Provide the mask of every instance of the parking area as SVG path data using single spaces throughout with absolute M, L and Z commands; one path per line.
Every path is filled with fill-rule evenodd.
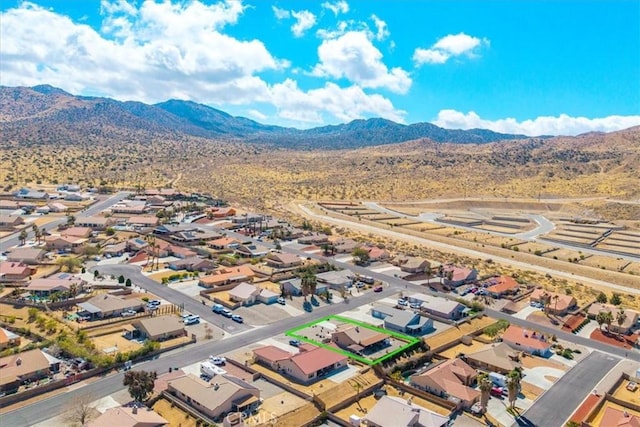
M 199 297 L 200 291 L 205 289 L 198 285 L 198 280 L 189 280 L 189 281 L 169 283 L 168 287 L 191 297 Z
M 267 325 L 290 317 L 290 314 L 278 304 L 272 304 L 268 305 L 262 304 L 257 304 L 247 307 L 243 307 L 233 310 L 233 313 L 242 316 L 245 323 L 252 325 Z M 231 323 L 231 319 L 226 319 Z

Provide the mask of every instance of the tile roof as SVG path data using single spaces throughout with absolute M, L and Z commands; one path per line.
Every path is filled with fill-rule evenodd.
M 514 291 L 519 289 L 519 285 L 517 281 L 511 277 L 507 276 L 501 276 L 495 279 L 496 284 L 488 287 L 487 290 L 489 292 L 498 294 L 509 291 Z
M 425 427 L 444 427 L 449 421 L 449 417 L 443 416 L 429 410 L 413 403 L 409 403 L 404 399 L 388 396 L 383 396 L 364 417 L 364 419 L 376 425 L 385 426 L 410 427 L 418 425 Z
M 619 409 L 608 406 L 605 410 L 603 416 L 600 427 L 640 427 L 640 417 L 632 414 L 626 411 L 619 410 Z
M 347 357 L 339 353 L 320 347 L 316 347 L 315 349 L 304 351 L 291 357 L 291 361 L 305 374 L 310 374 L 338 363 L 347 361 Z
M 111 427 L 115 426 L 122 427 L 136 427 L 140 426 L 149 427 L 164 426 L 170 423 L 151 409 L 145 407 L 136 409 L 135 414 L 132 407 L 118 407 L 108 409 L 101 415 L 85 424 L 86 427 Z
M 544 350 L 550 347 L 551 344 L 547 342 L 544 334 L 538 333 L 520 327 L 515 325 L 510 325 L 505 331 L 502 336 L 503 341 L 509 343 L 519 343 L 520 345 L 540 350 Z
M 266 346 L 262 347 L 252 350 L 254 354 L 272 363 L 278 361 L 288 359 L 292 356 L 292 354 L 278 347 L 271 345 Z

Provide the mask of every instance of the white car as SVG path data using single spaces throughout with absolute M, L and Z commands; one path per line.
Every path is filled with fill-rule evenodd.
M 132 310 L 126 310 L 121 313 L 122 318 L 123 317 L 131 317 L 136 315 L 137 313 L 136 311 Z
M 222 356 L 210 356 L 210 361 L 215 365 L 225 365 L 226 363 L 226 358 Z
M 186 325 L 190 325 L 199 323 L 200 321 L 200 317 L 196 315 L 191 315 L 184 320 L 184 324 Z

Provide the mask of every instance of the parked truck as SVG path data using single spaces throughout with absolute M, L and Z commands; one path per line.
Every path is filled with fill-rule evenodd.
M 495 372 L 490 372 L 489 374 L 489 378 L 492 382 L 495 385 L 499 387 L 506 387 L 506 376 Z

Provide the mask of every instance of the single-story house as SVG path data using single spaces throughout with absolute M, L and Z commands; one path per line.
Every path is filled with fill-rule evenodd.
M 421 334 L 429 330 L 433 329 L 433 320 L 429 318 L 421 316 L 419 313 L 407 310 L 402 310 L 384 305 L 376 305 L 371 308 L 371 315 L 376 318 L 383 319 L 385 329 L 388 329 L 410 334 Z
M 270 267 L 278 269 L 291 268 L 300 266 L 302 264 L 302 260 L 296 255 L 288 253 L 276 252 L 272 252 L 267 255 L 265 260 L 267 265 Z
M 137 237 L 127 240 L 126 245 L 127 243 L 127 251 L 137 252 L 148 247 L 149 243 L 145 240 L 141 238 Z
M 45 205 L 43 206 L 38 206 L 35 211 L 40 214 L 47 214 L 51 212 L 51 208 L 49 206 Z
M 318 380 L 327 374 L 342 369 L 346 367 L 348 358 L 344 355 L 324 348 L 309 345 L 307 346 L 300 346 L 300 352 L 297 354 L 293 354 L 274 346 L 269 346 L 263 347 L 253 350 L 254 360 L 267 366 L 273 370 L 293 378 L 298 382 L 305 384 Z
M 442 272 L 444 280 L 444 285 L 451 287 L 456 287 L 468 283 L 476 281 L 478 272 L 476 269 L 472 268 L 461 267 L 450 265 L 446 265 L 442 267 Z
M 122 427 L 162 427 L 167 426 L 169 422 L 153 410 L 147 407 L 139 408 L 135 407 L 117 407 L 108 409 L 98 417 L 87 422 L 83 427 L 111 427 L 115 426 Z
M 75 292 L 76 294 L 82 291 L 87 282 L 80 277 L 67 273 L 59 273 L 59 274 L 45 278 L 40 278 L 30 281 L 24 289 L 34 295 L 41 297 L 47 297 L 51 294 L 57 292 Z
M 111 207 L 111 212 L 115 213 L 130 214 L 140 214 L 144 213 L 146 206 L 146 202 L 137 200 L 123 200 L 116 204 Z
M 0 369 L 2 373 L 0 376 L 0 392 L 12 392 L 17 390 L 21 384 L 27 381 L 35 381 L 48 376 L 60 370 L 60 360 L 39 349 L 34 349 L 0 358 Z
M 0 200 L 0 210 L 15 210 L 19 209 L 19 205 L 18 202 L 10 200 Z
M 418 257 L 408 257 L 405 262 L 400 265 L 401 271 L 413 274 L 417 274 L 428 273 L 431 271 L 431 266 L 430 262 L 426 259 Z
M 258 301 L 268 305 L 268 304 L 272 304 L 277 302 L 277 300 L 280 296 L 281 295 L 268 289 L 261 289 L 259 294 L 258 297 Z
M 4 328 L 0 328 L 0 351 L 1 351 L 7 348 L 20 346 L 21 341 L 21 337 L 18 335 Z
M 590 319 L 595 319 L 600 312 L 611 312 L 614 320 L 609 328 L 613 332 L 621 334 L 630 334 L 637 323 L 640 315 L 637 311 L 629 309 L 623 309 L 625 316 L 624 322 L 620 326 L 616 320 L 619 312 L 622 308 L 609 304 L 602 304 L 597 302 L 590 305 L 587 314 Z
M 45 200 L 49 199 L 49 195 L 47 192 L 41 191 L 26 188 L 22 188 L 13 195 L 19 199 Z
M 384 261 L 390 259 L 391 255 L 390 252 L 385 249 L 374 246 L 365 246 L 365 249 L 367 249 L 369 254 L 369 261 L 374 262 Z
M 132 324 L 139 332 L 142 337 L 154 341 L 163 341 L 169 339 L 186 335 L 184 324 L 178 317 L 166 315 L 164 316 L 159 316 L 142 319 Z
M 370 411 L 365 414 L 362 420 L 367 427 L 386 427 L 390 426 L 403 427 L 444 427 L 449 425 L 449 417 L 438 414 L 407 400 L 407 399 L 384 395 L 377 402 Z
M 249 213 L 244 213 L 246 214 L 241 214 L 233 216 L 230 220 L 235 224 L 243 224 L 256 223 L 267 220 L 267 217 L 261 214 Z
M 171 255 L 178 258 L 183 258 L 181 259 L 196 257 L 198 253 L 188 248 L 174 245 L 171 245 L 169 249 L 170 255 Z
M 25 281 L 32 275 L 36 272 L 36 268 L 31 267 L 28 265 L 20 262 L 2 261 L 0 264 L 0 282 L 14 282 Z
M 286 295 L 298 296 L 302 296 L 302 282 L 300 278 L 294 278 L 281 282 L 281 286 L 284 291 Z M 328 285 L 321 283 L 316 283 L 316 288 L 315 295 L 321 295 L 328 291 Z
M 512 324 L 504 332 L 502 336 L 502 341 L 514 349 L 528 353 L 528 354 L 537 355 L 544 357 L 549 357 L 551 354 L 551 343 L 547 336 L 542 333 L 522 328 Z
M 260 289 L 253 285 L 245 282 L 241 282 L 235 287 L 229 290 L 228 293 L 229 299 L 234 302 L 239 302 L 245 306 L 249 306 L 256 303 L 257 299 L 260 294 Z
M 246 245 L 240 245 L 235 249 L 235 253 L 243 257 L 248 258 L 257 258 L 265 256 L 269 253 L 269 248 L 261 245 L 251 244 Z
M 511 295 L 517 293 L 520 287 L 519 283 L 513 278 L 508 276 L 500 276 L 490 280 L 491 285 L 487 287 L 487 291 L 492 297 L 499 298 L 505 295 Z
M 197 271 L 201 272 L 214 270 L 216 268 L 216 264 L 211 260 L 202 258 L 197 256 L 192 256 L 194 257 L 190 257 L 169 262 L 168 266 L 170 269 L 178 271 L 178 270 Z
M 115 244 L 104 247 L 102 251 L 103 255 L 116 256 L 120 256 L 126 252 L 128 247 L 126 242 L 120 242 Z
M 350 324 L 340 324 L 332 333 L 331 340 L 340 347 L 356 354 L 364 354 L 389 345 L 389 340 L 391 335 L 387 334 L 371 329 Z
M 351 271 L 347 270 L 341 270 L 337 271 L 329 271 L 322 273 L 316 275 L 317 282 L 325 284 L 332 289 L 345 289 L 351 287 L 353 283 L 352 278 L 354 275 Z
M 260 390 L 244 381 L 238 378 L 225 374 L 217 376 L 209 382 L 202 380 L 194 375 L 190 374 L 168 382 L 167 392 L 184 402 L 196 410 L 213 419 L 221 417 L 230 412 L 251 412 L 260 404 Z
M 34 247 L 22 247 L 9 250 L 7 257 L 7 261 L 12 262 L 20 262 L 31 265 L 39 264 L 43 260 L 46 253 L 45 249 Z
M 469 408 L 480 398 L 480 392 L 472 387 L 478 374 L 476 370 L 460 359 L 450 359 L 435 365 L 422 373 L 417 374 L 410 376 L 410 384 L 421 390 L 425 391 L 455 402 L 461 408 Z
M 75 237 L 88 238 L 92 235 L 92 229 L 89 227 L 85 227 L 75 226 L 62 230 L 60 233 L 61 236 Z
M 200 277 L 199 281 L 199 285 L 206 288 L 213 288 L 213 287 L 249 281 L 257 274 L 247 265 L 242 265 L 237 267 L 230 267 L 214 271 L 212 274 Z
M 50 250 L 62 251 L 66 252 L 79 253 L 88 241 L 88 239 L 83 237 L 65 236 L 46 236 L 45 239 L 46 248 Z
M 49 208 L 51 212 L 59 213 L 63 212 L 67 212 L 68 208 L 69 207 L 64 204 L 59 202 L 52 202 L 47 205 Z
M 159 218 L 155 216 L 151 215 L 135 215 L 128 218 L 126 222 L 129 226 L 141 228 L 146 227 L 153 227 L 157 226 L 159 222 Z
M 110 294 L 104 294 L 102 295 L 98 295 L 78 305 L 81 309 L 88 312 L 93 318 L 105 318 L 120 315 L 123 311 L 130 310 L 138 311 L 142 309 L 144 305 L 143 301 L 136 298 L 126 299 Z
M 497 372 L 503 374 L 507 374 L 516 368 L 521 367 L 519 360 L 519 352 L 513 349 L 507 344 L 503 342 L 496 344 L 492 344 L 485 348 L 476 352 L 469 354 L 465 354 L 465 361 L 473 367 L 487 371 Z
M 447 299 L 442 297 L 432 296 L 420 293 L 410 295 L 407 299 L 411 303 L 416 303 L 421 304 L 421 310 L 436 317 L 451 320 L 458 320 L 466 315 L 468 309 L 462 304 L 456 301 Z
M 357 248 L 361 247 L 361 244 L 351 239 L 340 239 L 333 242 L 333 250 L 337 253 L 351 253 Z
M 112 218 L 103 217 L 97 216 L 90 216 L 88 217 L 81 217 L 76 219 L 75 224 L 80 227 L 86 227 L 96 231 L 100 231 L 105 230 L 110 227 L 116 224 L 116 221 Z
M 214 207 L 209 209 L 211 217 L 216 218 L 232 217 L 236 215 L 236 210 L 233 208 L 229 207 L 217 208 Z
M 80 193 L 74 192 L 70 193 L 68 193 L 64 195 L 64 200 L 73 201 L 83 201 L 88 199 L 89 197 Z
M 298 243 L 305 245 L 314 245 L 318 246 L 329 242 L 329 236 L 323 233 L 311 233 L 311 234 L 304 236 L 298 238 Z
M 22 217 L 18 216 L 0 215 L 0 229 L 10 230 L 20 225 L 24 224 L 24 220 Z
M 234 238 L 226 237 L 222 237 L 208 242 L 208 247 L 217 250 L 229 250 L 237 248 L 242 242 Z
M 577 302 L 575 298 L 570 295 L 567 295 L 550 292 L 543 289 L 535 289 L 530 296 L 530 301 L 540 303 L 546 306 L 548 313 L 560 316 L 567 314 L 569 311 L 577 306 Z

